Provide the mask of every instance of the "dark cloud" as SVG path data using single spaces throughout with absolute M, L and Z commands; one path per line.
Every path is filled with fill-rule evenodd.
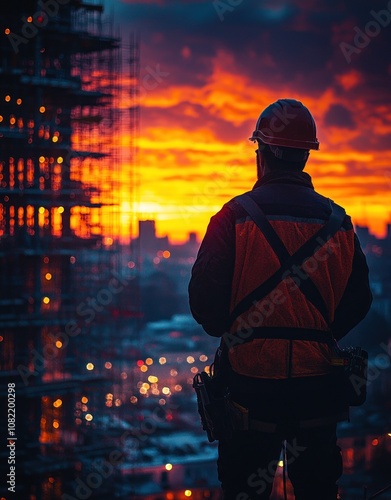
M 370 2 L 358 2 L 354 0 L 330 2 L 325 0 L 316 3 L 308 0 L 262 0 L 246 0 L 224 12 L 222 21 L 211 0 L 189 2 L 163 1 L 150 2 L 118 2 L 117 11 L 122 23 L 140 31 L 143 45 L 143 58 L 144 62 L 157 61 L 167 68 L 177 83 L 191 83 L 196 86 L 204 83 L 211 71 L 211 59 L 223 49 L 232 54 L 237 65 L 238 72 L 248 75 L 251 79 L 266 80 L 272 85 L 291 84 L 292 92 L 304 91 L 312 95 L 320 95 L 326 86 L 332 85 L 334 75 L 354 67 L 371 80 L 371 86 L 376 85 L 383 96 L 387 95 L 388 88 L 384 80 L 389 78 L 389 57 L 384 56 L 389 52 L 391 28 L 381 27 L 377 36 L 369 36 L 367 45 L 362 49 L 355 46 L 356 29 L 367 30 L 369 21 L 376 22 L 371 11 L 378 12 L 386 7 L 387 3 L 377 0 Z M 348 64 L 340 43 L 347 43 L 355 48 Z M 181 52 L 184 46 L 190 47 L 191 56 L 185 59 Z
M 353 119 L 352 114 L 349 109 L 348 109 L 342 105 L 338 104 L 333 104 L 326 113 L 325 118 L 325 125 L 330 126 L 334 126 L 342 128 L 354 128 L 355 124 Z

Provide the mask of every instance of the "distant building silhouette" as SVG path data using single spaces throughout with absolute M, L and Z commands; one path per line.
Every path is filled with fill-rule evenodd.
M 154 220 L 140 220 L 138 224 L 139 232 L 137 237 L 132 240 L 131 245 L 131 250 L 137 253 L 141 259 L 153 260 L 163 257 L 163 253 L 168 251 L 171 258 L 190 258 L 195 257 L 199 247 L 199 242 L 197 239 L 197 235 L 194 231 L 189 233 L 188 241 L 183 244 L 171 244 L 169 240 L 168 236 L 160 237 L 156 237 L 156 224 Z

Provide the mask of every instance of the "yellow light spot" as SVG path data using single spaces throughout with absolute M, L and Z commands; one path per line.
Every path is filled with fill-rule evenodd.
M 63 156 L 62 158 L 61 156 L 57 158 L 57 163 L 62 164 L 63 162 Z
M 151 383 L 157 383 L 158 381 L 158 377 L 150 375 L 148 378 L 148 381 Z
M 81 402 L 84 404 L 88 403 L 88 401 L 89 401 L 87 397 L 83 396 L 81 399 Z
M 160 357 L 159 360 L 159 364 L 163 365 L 164 364 L 166 363 L 166 358 L 164 357 Z
M 113 399 L 113 394 L 109 393 L 107 394 L 106 395 L 106 399 L 111 400 Z
M 46 162 L 45 161 L 45 157 L 44 156 L 40 156 L 39 158 L 39 162 L 42 163 Z
M 11 33 L 10 29 L 8 28 L 5 29 L 5 34 L 8 35 Z
M 58 142 L 58 137 L 57 136 L 53 136 L 52 138 L 52 142 L 54 143 Z
M 39 207 L 39 210 L 38 210 L 40 214 L 44 214 L 45 210 L 45 208 L 43 207 Z
M 46 110 L 45 106 L 41 106 L 39 109 L 40 113 L 44 113 Z
M 22 103 L 22 99 L 20 98 L 18 98 L 16 102 L 18 104 L 16 105 L 21 105 Z
M 190 497 L 192 495 L 192 491 L 190 490 L 185 490 L 184 494 L 185 494 L 186 497 Z
M 114 242 L 113 238 L 109 237 L 104 237 L 103 240 L 103 244 L 106 246 L 112 246 Z
M 90 371 L 94 369 L 94 364 L 92 363 L 87 363 L 86 368 L 88 368 L 86 369 Z
M 166 250 L 162 252 L 164 253 L 162 254 L 165 259 L 166 259 L 170 258 L 171 254 L 170 251 Z
M 104 366 L 105 366 L 106 369 L 111 369 L 112 367 L 112 363 L 110 362 L 106 362 Z
M 279 468 L 280 467 L 283 467 L 283 462 L 281 459 L 278 463 Z
M 194 363 L 195 360 L 193 356 L 188 356 L 187 359 L 187 363 L 191 364 Z
M 62 401 L 61 399 L 57 399 L 57 400 L 53 402 L 53 406 L 56 408 L 60 407 L 61 405 L 62 407 Z
M 5 97 L 5 101 L 8 102 L 12 101 L 11 100 L 11 99 L 10 95 L 6 95 Z
M 57 210 L 58 212 L 59 213 L 63 213 L 64 211 L 64 207 L 60 206 L 60 208 L 59 206 Z
M 91 414 L 87 414 L 86 413 L 85 418 L 87 421 L 91 421 L 93 420 L 93 416 Z
M 55 344 L 58 349 L 60 349 L 62 346 L 63 345 L 61 341 L 57 340 Z
M 140 368 L 141 371 L 145 373 L 148 369 L 149 368 L 145 365 L 142 365 Z
M 45 279 L 49 281 L 50 280 L 52 279 L 52 274 L 50 273 L 46 273 L 45 275 Z
M 145 362 L 147 365 L 152 365 L 153 363 L 153 359 L 151 358 L 147 358 Z
M 44 304 L 49 304 L 50 302 L 50 298 L 46 296 L 44 298 L 43 296 L 43 300 L 42 298 Z
M 52 426 L 57 429 L 58 427 L 59 429 L 59 422 L 56 420 L 54 420 Z
M 168 463 L 165 465 L 165 469 L 168 471 L 171 471 L 173 467 L 172 464 Z
M 391 433 L 386 434 L 390 437 L 391 437 Z
M 167 387 L 163 387 L 162 392 L 164 393 L 162 394 L 169 395 L 170 393 L 170 389 Z

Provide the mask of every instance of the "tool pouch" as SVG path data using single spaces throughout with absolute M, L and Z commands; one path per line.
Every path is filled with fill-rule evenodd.
M 227 388 L 221 379 L 219 375 L 211 376 L 204 371 L 196 374 L 193 380 L 193 387 L 195 390 L 197 398 L 198 410 L 201 418 L 202 428 L 206 431 L 209 442 L 216 440 L 226 439 L 231 436 L 232 429 L 226 409 L 229 396 Z
M 343 386 L 347 402 L 351 406 L 361 406 L 366 401 L 367 387 L 367 377 L 368 353 L 360 347 L 349 347 L 341 349 L 337 345 L 336 352 L 336 356 L 332 359 L 331 363 L 334 368 L 334 372 L 339 374 L 339 378 Z
M 245 430 L 245 431 L 249 430 L 249 410 L 229 398 L 226 402 L 227 413 L 229 417 L 232 429 L 239 430 Z

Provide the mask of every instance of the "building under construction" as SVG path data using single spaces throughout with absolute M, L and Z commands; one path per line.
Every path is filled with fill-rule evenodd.
M 121 113 L 118 106 L 122 57 L 119 36 L 113 33 L 112 23 L 106 23 L 102 6 L 92 0 L 17 0 L 1 4 L 0 133 L 0 355 L 2 412 L 9 405 L 8 420 L 1 418 L 2 449 L 1 477 L 10 482 L 1 481 L 0 497 L 32 499 L 85 498 L 109 498 L 120 452 L 102 420 L 111 407 L 121 407 L 122 401 L 115 397 L 115 388 L 121 380 L 118 362 L 121 304 L 131 279 L 131 270 L 124 265 L 116 238 L 119 230 L 119 185 L 121 181 L 121 156 L 117 139 L 121 130 Z M 11 469 L 16 452 L 15 470 Z

